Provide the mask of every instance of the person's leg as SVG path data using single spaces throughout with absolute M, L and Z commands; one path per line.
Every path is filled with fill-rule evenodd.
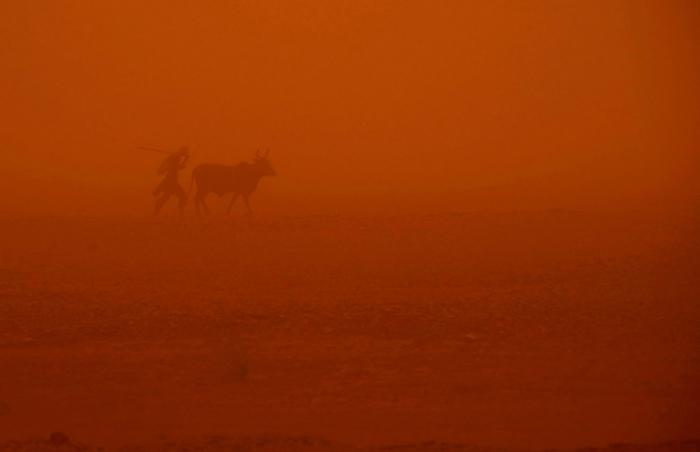
M 152 193 L 154 197 L 156 197 L 160 196 L 163 192 L 164 181 L 163 181 L 158 184 L 158 185 L 154 190 Z
M 180 217 L 184 217 L 184 209 L 187 203 L 187 196 L 184 190 L 181 186 L 178 185 L 175 193 L 178 198 L 178 205 L 180 213 Z
M 168 193 L 164 193 L 161 197 L 156 200 L 154 208 L 153 215 L 158 215 L 164 205 L 168 200 L 170 198 L 170 194 Z

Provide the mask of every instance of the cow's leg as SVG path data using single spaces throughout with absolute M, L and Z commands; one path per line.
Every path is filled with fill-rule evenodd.
M 250 215 L 252 214 L 252 210 L 250 206 L 249 200 L 249 196 L 245 194 L 243 196 L 244 203 L 247 209 L 248 214 Z
M 230 202 L 228 207 L 227 214 L 230 214 L 232 210 L 232 208 L 239 195 L 238 193 L 234 193 L 234 194 Z
M 196 215 L 199 216 L 201 215 L 201 209 L 202 195 L 201 191 L 197 191 L 195 195 L 195 207 Z
M 153 215 L 158 215 L 164 205 L 168 200 L 170 197 L 170 193 L 165 193 L 161 195 L 161 197 L 156 200 L 154 207 Z
M 209 215 L 209 211 L 208 207 L 205 202 L 205 195 L 202 195 L 198 194 L 195 200 L 196 209 L 196 213 L 198 217 L 199 216 L 203 213 L 205 215 Z
M 206 194 L 204 194 L 198 198 L 201 205 L 203 211 L 205 215 L 209 215 L 210 213 L 210 211 L 208 207 L 205 202 Z

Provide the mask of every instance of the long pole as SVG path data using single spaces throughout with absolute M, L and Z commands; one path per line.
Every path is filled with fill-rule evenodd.
M 154 152 L 169 154 L 173 154 L 173 152 L 165 150 L 147 147 L 139 146 L 138 149 Z

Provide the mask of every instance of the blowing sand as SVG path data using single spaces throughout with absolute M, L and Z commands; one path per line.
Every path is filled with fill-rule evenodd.
M 511 449 L 604 447 L 611 443 L 634 443 L 617 450 L 697 450 L 698 444 L 685 441 L 700 437 L 700 229 L 696 217 L 551 211 L 358 218 L 328 217 L 189 220 L 183 222 L 120 218 L 45 218 L 0 220 L 0 450 L 76 449 L 74 444 L 137 450 L 292 450 L 384 448 L 394 445 L 397 450 L 483 450 L 466 444 Z M 52 432 L 65 432 L 70 442 L 50 446 L 45 442 Z

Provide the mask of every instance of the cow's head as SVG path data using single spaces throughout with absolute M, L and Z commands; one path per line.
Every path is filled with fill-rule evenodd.
M 276 173 L 267 157 L 269 153 L 269 150 L 264 153 L 258 149 L 253 164 L 256 168 L 258 172 L 261 176 L 275 176 Z

